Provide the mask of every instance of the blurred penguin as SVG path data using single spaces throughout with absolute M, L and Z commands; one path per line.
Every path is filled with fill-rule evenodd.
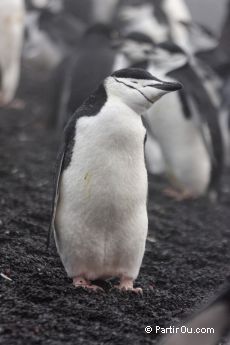
M 140 3 L 122 6 L 120 10 L 119 17 L 121 21 L 123 34 L 126 35 L 132 32 L 138 32 L 144 34 L 148 36 L 157 44 L 168 40 L 170 35 L 167 17 L 163 11 L 160 11 L 160 15 L 157 15 L 156 10 L 162 8 L 155 7 L 149 2 Z
M 120 0 L 76 0 L 64 0 L 64 6 L 66 13 L 69 13 L 75 17 L 75 18 L 80 19 L 89 26 L 98 23 L 110 24 L 111 25 L 115 16 L 118 4 Z
M 113 69 L 116 53 L 112 46 L 113 38 L 114 40 L 116 34 L 112 28 L 104 24 L 95 24 L 87 30 L 83 37 L 81 42 L 72 57 L 64 62 L 65 66 L 64 79 L 59 91 L 59 97 L 60 101 L 58 106 L 57 127 L 59 128 L 63 128 L 69 116 L 73 114 L 76 110 L 83 102 L 94 90 L 100 82 L 106 78 L 115 69 Z
M 62 1 L 63 0 L 30 0 L 31 5 L 38 9 L 42 10 L 46 9 L 55 14 L 59 13 L 62 9 L 63 4 Z
M 230 166 L 230 74 L 229 77 L 225 79 L 222 95 L 222 112 L 220 120 L 221 127 L 223 135 L 225 148 L 225 152 L 226 164 L 228 166 Z
M 229 340 L 230 326 L 230 286 L 228 285 L 214 300 L 205 307 L 199 311 L 194 315 L 186 320 L 180 325 L 172 327 L 174 331 L 173 333 L 162 338 L 158 345 L 216 345 L 222 343 L 224 337 Z
M 19 81 L 20 76 L 21 60 L 21 54 L 22 50 L 24 29 L 25 17 L 25 8 L 23 0 L 1 0 L 0 3 L 0 62 L 1 78 L 0 101 L 0 105 L 2 106 L 6 105 L 13 100 L 16 92 Z
M 33 34 L 36 38 L 38 35 L 38 30 L 40 36 L 42 35 L 44 41 L 44 35 L 46 36 L 46 40 L 51 41 L 50 45 L 55 43 L 64 53 L 68 53 L 74 47 L 75 47 L 85 30 L 86 25 L 80 18 L 76 18 L 66 6 L 68 4 L 62 0 L 31 0 L 27 2 L 28 17 L 34 16 L 36 13 L 36 22 L 30 23 L 32 19 L 28 19 L 29 28 L 30 34 Z M 37 29 L 35 33 L 34 25 Z
M 122 68 L 126 68 L 131 66 L 136 68 L 140 68 L 148 70 L 150 67 L 150 58 L 153 53 L 154 49 L 154 45 L 152 40 L 149 36 L 138 32 L 134 32 L 127 35 L 124 39 L 120 47 L 119 52 L 116 56 L 114 67 L 114 71 Z M 142 117 L 143 122 L 148 134 L 145 146 L 146 160 L 147 167 L 148 171 L 154 174 L 160 174 L 164 173 L 165 169 L 165 163 L 163 155 L 161 148 L 149 126 L 148 121 L 145 121 L 145 117 Z
M 121 6 L 120 13 L 120 18 L 124 34 L 128 34 L 132 32 L 138 32 L 148 35 L 156 44 L 170 41 L 181 47 L 187 54 L 191 55 L 204 52 L 207 52 L 216 48 L 218 43 L 215 37 L 203 27 L 194 23 L 188 8 L 184 0 L 148 0 L 141 2 L 133 3 Z
M 92 23 L 99 23 L 110 24 L 113 22 L 118 5 L 119 1 L 120 0 L 92 0 Z
M 61 61 L 63 57 L 63 54 L 58 47 L 49 37 L 45 31 L 41 30 L 39 26 L 39 21 L 40 15 L 38 11 L 33 11 L 27 15 L 26 26 L 26 38 L 24 46 L 23 55 L 25 61 L 31 65 L 44 71 L 51 71 L 55 69 Z
M 196 71 L 190 63 L 189 57 L 185 54 L 181 48 L 171 43 L 155 46 L 148 36 L 138 33 L 132 33 L 126 37 L 120 50 L 125 55 L 126 63 L 134 67 L 146 68 L 150 73 L 157 74 L 161 78 L 171 81 L 175 79 L 183 83 L 184 89 L 171 97 L 167 94 L 164 101 L 160 100 L 154 109 L 150 108 L 147 113 L 143 115 L 143 121 L 147 130 L 147 139 L 145 148 L 146 160 L 148 171 L 155 174 L 165 172 L 176 189 L 169 189 L 168 194 L 180 200 L 184 198 L 203 196 L 206 192 L 214 199 L 218 195 L 223 163 L 223 145 L 218 116 L 218 110 Z
M 123 30 L 125 34 L 127 34 L 134 31 L 148 35 L 156 43 L 162 43 L 166 41 L 171 41 L 182 47 L 189 50 L 191 48 L 190 35 L 188 28 L 192 25 L 192 18 L 184 0 L 147 0 L 143 2 L 133 3 L 121 7 L 120 14 L 121 21 L 123 24 Z
M 190 197 L 198 197 L 208 193 L 211 199 L 215 199 L 220 191 L 220 180 L 222 175 L 224 154 L 223 141 L 220 126 L 218 119 L 218 112 L 197 73 L 189 63 L 186 54 L 177 46 L 170 44 L 162 44 L 160 47 L 156 48 L 151 58 L 152 65 L 147 69 L 153 73 L 155 70 L 161 71 L 159 75 L 169 78 L 169 80 L 178 79 L 184 86 L 184 91 L 181 91 L 173 97 L 166 97 L 164 103 L 160 100 L 155 108 L 148 111 L 145 115 L 145 120 L 161 147 L 166 165 L 166 173 L 178 191 L 172 191 L 171 195 L 179 199 Z
M 92 0 L 64 0 L 64 7 L 65 11 L 67 14 L 71 14 L 75 19 L 82 20 L 85 24 L 89 25 L 91 24 L 92 16 Z
M 188 50 L 191 45 L 189 36 L 188 31 L 188 26 L 191 25 L 192 19 L 191 15 L 187 6 L 184 0 L 165 0 L 161 1 L 157 0 L 153 0 L 153 5 L 156 6 L 160 4 L 161 7 L 166 16 L 168 21 L 168 25 L 172 42 L 180 46 L 185 49 L 186 47 Z

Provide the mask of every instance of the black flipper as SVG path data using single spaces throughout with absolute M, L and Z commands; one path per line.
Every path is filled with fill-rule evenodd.
M 220 343 L 221 338 L 227 335 L 230 331 L 230 286 L 228 286 L 214 301 L 205 308 L 199 312 L 190 319 L 186 321 L 182 324 L 178 326 L 179 332 L 165 337 L 160 341 L 159 345 L 216 345 Z M 187 327 L 190 332 L 192 328 L 192 333 L 183 333 Z M 198 333 L 198 328 L 199 330 L 203 329 L 202 332 Z M 181 332 L 181 326 L 182 328 L 183 331 Z
M 57 157 L 56 170 L 54 181 L 54 188 L 52 204 L 52 208 L 51 219 L 48 233 L 47 242 L 47 248 L 49 247 L 51 236 L 55 228 L 55 218 L 58 199 L 59 195 L 60 179 L 62 172 L 67 168 L 70 163 L 74 144 L 76 128 L 76 122 L 78 117 L 84 116 L 84 112 L 81 112 L 81 106 L 76 113 L 71 117 L 66 126 L 64 130 L 64 138 L 60 149 Z
M 47 239 L 47 248 L 48 250 L 51 241 L 51 237 L 53 233 L 55 230 L 55 224 L 54 224 L 56 212 L 57 205 L 59 194 L 60 178 L 62 171 L 63 164 L 65 152 L 64 144 L 63 147 L 60 151 L 58 155 L 56 167 L 56 171 L 54 179 L 54 187 L 52 203 L 52 208 L 51 219 L 48 232 Z
M 56 170 L 54 188 L 52 208 L 51 220 L 48 233 L 47 242 L 47 249 L 49 246 L 52 232 L 55 231 L 57 232 L 55 228 L 55 218 L 57 205 L 59 194 L 60 180 L 62 172 L 67 169 L 71 161 L 72 153 L 75 141 L 77 121 L 79 118 L 84 117 L 94 116 L 99 113 L 101 109 L 107 101 L 107 96 L 106 91 L 102 83 L 94 93 L 89 96 L 86 100 L 76 111 L 72 116 L 68 122 L 64 130 L 64 139 L 58 156 Z

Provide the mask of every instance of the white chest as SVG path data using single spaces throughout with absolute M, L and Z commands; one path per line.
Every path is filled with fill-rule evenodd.
M 68 200 L 75 205 L 78 210 L 83 209 L 85 215 L 85 207 L 89 208 L 91 213 L 93 209 L 97 212 L 110 206 L 117 209 L 129 207 L 129 204 L 146 201 L 147 188 L 147 181 L 144 157 L 144 143 L 145 131 L 140 117 L 127 107 L 115 102 L 110 103 L 105 106 L 99 115 L 88 118 L 81 118 L 77 123 L 75 141 L 71 162 L 69 167 L 64 171 L 62 179 L 62 188 L 68 196 Z
M 111 102 L 97 116 L 89 118 L 82 118 L 77 122 L 75 142 L 71 163 L 62 175 L 56 220 L 58 235 L 56 240 L 61 258 L 69 276 L 77 276 L 83 272 L 88 279 L 95 279 L 102 277 L 127 275 L 135 278 L 138 273 L 144 251 L 148 223 L 146 207 L 147 191 L 147 175 L 144 160 L 144 141 L 145 131 L 140 118 L 127 107 L 115 102 Z

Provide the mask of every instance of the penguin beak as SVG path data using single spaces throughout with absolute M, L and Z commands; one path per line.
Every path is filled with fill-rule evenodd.
M 177 82 L 162 82 L 160 83 L 151 85 L 147 85 L 153 87 L 166 92 L 171 92 L 180 90 L 183 87 L 181 83 Z

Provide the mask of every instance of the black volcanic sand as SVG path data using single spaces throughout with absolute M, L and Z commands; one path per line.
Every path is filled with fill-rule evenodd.
M 58 141 L 53 132 L 45 128 L 45 115 L 38 101 L 35 107 L 31 100 L 24 111 L 8 110 L 0 110 L 0 254 L 0 272 L 10 277 L 12 282 L 0 277 L 0 343 L 8 345 L 13 344 L 127 344 L 154 344 L 160 339 L 155 333 L 145 334 L 144 327 L 157 325 L 164 326 L 174 324 L 197 309 L 203 301 L 207 301 L 229 279 L 230 245 L 230 211 L 229 173 L 224 177 L 223 194 L 220 203 L 214 206 L 204 199 L 179 203 L 163 195 L 164 182 L 150 176 L 149 227 L 149 238 L 142 267 L 136 285 L 144 288 L 143 297 L 130 293 L 120 293 L 114 290 L 108 291 L 110 283 L 105 286 L 107 293 L 92 293 L 74 288 L 65 273 L 53 243 L 51 249 L 47 252 L 45 246 L 50 213 L 52 189 L 52 175 Z

